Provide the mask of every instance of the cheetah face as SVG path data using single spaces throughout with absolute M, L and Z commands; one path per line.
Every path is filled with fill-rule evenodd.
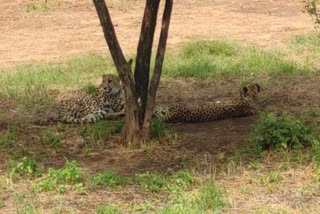
M 251 99 L 256 100 L 259 92 L 260 92 L 261 88 L 260 85 L 256 84 L 249 84 L 245 86 L 241 89 L 240 94 L 241 98 L 247 99 Z
M 169 107 L 165 106 L 156 106 L 153 112 L 153 116 L 154 116 L 158 119 L 162 121 L 164 121 L 168 118 L 170 118 L 170 114 Z
M 122 89 L 121 84 L 120 78 L 115 75 L 109 74 L 105 75 L 103 75 L 103 79 L 102 83 L 99 87 L 99 88 L 103 88 L 105 92 L 109 95 L 116 95 L 120 93 Z

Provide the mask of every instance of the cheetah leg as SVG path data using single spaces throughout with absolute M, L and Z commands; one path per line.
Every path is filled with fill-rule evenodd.
M 116 119 L 124 116 L 125 114 L 125 112 L 124 111 L 120 111 L 120 112 L 107 113 L 107 115 L 103 118 L 108 119 Z
M 69 115 L 65 115 L 60 119 L 58 119 L 62 122 L 69 123 L 77 123 L 75 124 L 81 123 L 81 120 L 77 118 L 73 117 Z
M 94 112 L 87 115 L 86 116 L 81 118 L 81 121 L 82 123 L 95 122 L 102 119 L 116 119 L 124 116 L 124 111 L 118 112 L 112 112 L 112 113 L 101 110 L 98 110 Z

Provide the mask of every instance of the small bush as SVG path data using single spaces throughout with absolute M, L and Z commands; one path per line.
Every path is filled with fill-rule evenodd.
M 29 158 L 25 157 L 20 161 L 13 161 L 9 162 L 8 167 L 9 173 L 15 177 L 18 176 L 24 176 L 39 175 L 40 171 L 41 172 L 40 168 L 36 162 Z
M 183 57 L 188 59 L 193 58 L 200 55 L 221 56 L 233 56 L 237 54 L 237 45 L 231 42 L 224 40 L 211 40 L 213 41 L 205 40 L 196 40 L 198 41 L 193 41 L 185 44 L 182 48 L 180 54 Z
M 200 189 L 199 194 L 196 201 L 198 201 L 197 202 L 203 210 L 211 210 L 215 213 L 219 211 L 222 208 L 226 206 L 225 196 L 224 195 L 223 191 L 216 186 L 213 182 L 210 182 L 206 184 Z
M 312 144 L 311 151 L 312 158 L 315 164 L 319 167 L 320 167 L 320 141 L 318 140 L 314 140 Z
M 118 133 L 121 133 L 122 128 L 124 123 L 120 119 L 119 121 L 115 120 L 116 121 L 106 120 L 100 120 L 93 124 L 89 124 L 85 126 L 80 126 L 78 130 L 79 134 L 84 137 L 89 136 L 93 142 L 97 142 L 97 141 L 106 139 L 111 136 Z
M 228 204 L 226 200 L 226 196 L 224 192 L 212 182 L 208 182 L 201 187 L 197 192 L 184 194 L 179 194 L 173 201 L 173 202 L 163 208 L 159 209 L 156 213 L 162 214 L 183 213 L 187 214 L 200 213 L 220 213 L 224 207 L 226 207 Z
M 120 210 L 119 206 L 115 204 L 110 204 L 108 205 L 99 205 L 96 209 L 96 214 L 116 214 L 121 213 Z
M 8 125 L 7 130 L 3 133 L 0 135 L 0 146 L 4 146 L 7 147 L 16 139 L 17 135 L 17 129 L 16 125 Z
M 267 72 L 274 75 L 283 74 L 291 74 L 298 71 L 298 64 L 294 61 L 286 57 L 286 55 L 279 50 L 265 50 L 259 47 L 236 43 L 224 40 L 215 40 L 211 41 L 207 40 L 199 40 L 186 43 L 178 54 L 167 54 L 166 57 L 163 72 L 164 76 L 174 77 L 179 76 L 197 77 L 202 78 L 219 75 L 240 75 L 244 77 L 261 72 Z
M 87 180 L 87 182 L 88 188 L 92 189 L 97 187 L 98 186 L 109 187 L 113 187 L 124 184 L 129 184 L 131 181 L 129 177 L 120 176 L 115 173 L 116 172 L 110 171 L 104 171 L 92 176 L 89 176 Z
M 80 170 L 76 162 L 74 161 L 70 161 L 72 162 L 67 161 L 61 169 L 49 168 L 48 171 L 40 181 L 32 185 L 32 189 L 35 190 L 44 191 L 48 191 L 55 190 L 59 192 L 65 192 L 69 187 L 71 188 L 75 187 L 78 190 L 82 190 L 83 185 L 80 181 L 81 179 L 81 175 Z
M 165 123 L 157 119 L 154 119 L 153 121 L 150 136 L 151 134 L 151 138 L 158 138 L 163 137 L 174 138 L 176 137 L 176 133 L 169 129 Z
M 144 191 L 149 190 L 153 192 L 158 192 L 167 184 L 167 180 L 166 179 L 163 175 L 151 173 L 152 172 L 146 172 L 144 173 L 139 173 L 135 174 L 135 180 L 136 182 Z
M 51 146 L 53 148 L 58 148 L 60 144 L 62 139 L 62 135 L 57 132 L 56 132 L 52 129 L 48 128 L 40 132 L 40 142 L 45 145 L 47 144 Z
M 86 85 L 85 90 L 86 94 L 93 94 L 91 93 L 95 92 L 96 88 L 97 89 L 96 85 L 92 84 L 94 83 L 88 83 L 90 84 Z
M 149 172 L 141 173 L 137 173 L 135 176 L 135 180 L 136 182 L 144 191 L 149 190 L 153 192 L 158 192 L 162 190 L 171 192 L 175 193 L 179 192 L 187 187 L 194 182 L 194 178 L 191 176 L 189 172 L 185 170 L 181 170 L 176 172 L 169 176 L 166 176 Z
M 302 117 L 297 116 L 287 112 L 283 112 L 280 116 L 276 116 L 275 114 L 271 113 L 265 113 L 263 112 L 259 114 L 259 121 L 256 125 L 254 131 L 250 135 L 249 139 L 252 145 L 252 150 L 258 154 L 262 152 L 262 150 L 271 148 L 272 149 L 294 149 L 301 148 L 306 146 L 310 146 L 318 137 L 316 133 L 316 127 L 311 124 L 307 124 L 307 121 Z
M 169 182 L 166 188 L 168 191 L 173 192 L 179 192 L 184 189 L 185 189 L 195 182 L 195 180 L 193 176 L 186 170 L 181 170 L 172 174 L 169 178 Z

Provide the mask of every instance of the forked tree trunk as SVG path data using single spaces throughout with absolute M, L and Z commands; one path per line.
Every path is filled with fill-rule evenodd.
M 120 78 L 123 84 L 123 88 L 125 95 L 126 106 L 125 113 L 125 125 L 123 129 L 123 142 L 127 144 L 129 142 L 135 145 L 144 140 L 148 139 L 152 120 L 152 114 L 155 102 L 155 98 L 160 79 L 166 45 L 171 14 L 172 10 L 173 0 L 166 0 L 165 8 L 163 16 L 161 31 L 153 76 L 150 85 L 149 81 L 150 65 L 153 41 L 156 24 L 157 16 L 160 0 L 146 0 L 145 10 L 141 29 L 141 33 L 137 51 L 137 56 L 135 72 L 133 78 L 131 67 L 126 61 L 116 36 L 109 12 L 104 0 L 93 0 L 95 6 L 103 29 L 104 35 Z

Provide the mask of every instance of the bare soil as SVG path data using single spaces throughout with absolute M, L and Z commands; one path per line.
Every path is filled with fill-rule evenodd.
M 45 13 L 40 10 L 27 12 L 27 7 L 33 1 L 11 0 L 1 0 L 0 5 L 0 33 L 0 67 L 15 65 L 19 63 L 57 59 L 61 60 L 67 57 L 76 56 L 90 52 L 108 53 L 102 31 L 92 1 L 78 0 L 63 0 L 59 6 L 53 1 L 49 1 L 49 11 Z M 175 1 L 168 43 L 169 48 L 177 47 L 182 41 L 198 36 L 210 38 L 225 37 L 271 47 L 280 46 L 284 39 L 298 33 L 305 33 L 313 30 L 313 22 L 309 16 L 302 12 L 304 5 L 302 1 L 296 0 L 249 0 L 239 0 L 233 1 L 219 0 L 215 1 L 203 0 L 198 1 L 188 0 Z M 122 4 L 112 1 L 110 10 L 120 43 L 125 53 L 135 53 L 140 30 L 140 24 L 143 13 L 144 2 L 137 0 Z
M 39 132 L 42 128 L 29 123 L 34 119 L 34 115 L 26 115 L 22 112 L 12 111 L 14 102 L 0 100 L 0 130 L 4 131 L 9 123 L 18 124 L 20 134 L 16 144 L 36 153 L 43 166 L 61 166 L 66 159 L 78 161 L 84 169 L 90 173 L 106 169 L 112 169 L 124 175 L 131 175 L 140 171 L 155 171 L 168 172 L 185 167 L 195 166 L 200 170 L 209 170 L 217 155 L 232 154 L 241 146 L 246 144 L 248 136 L 257 118 L 256 116 L 195 124 L 168 124 L 178 134 L 179 140 L 161 140 L 150 145 L 146 152 L 142 149 L 130 150 L 119 146 L 117 137 L 111 139 L 103 144 L 98 146 L 88 155 L 82 153 L 86 140 L 77 134 L 77 126 L 67 126 L 68 131 L 60 149 L 54 150 L 45 148 L 41 151 L 36 143 Z M 109 53 L 92 2 L 83 0 L 63 1 L 60 6 L 53 3 L 47 13 L 39 11 L 27 12 L 27 5 L 32 1 L 12 0 L 1 0 L 0 5 L 0 68 L 24 63 L 60 60 L 90 52 Z M 225 0 L 205 1 L 177 0 L 174 7 L 168 47 L 174 49 L 187 40 L 198 36 L 209 38 L 225 37 L 268 47 L 281 47 L 284 41 L 295 34 L 311 32 L 313 28 L 313 22 L 307 14 L 301 12 L 304 5 L 300 0 L 243 0 L 229 1 Z M 262 87 L 261 108 L 279 112 L 286 110 L 296 112 L 320 105 L 319 84 L 319 76 L 285 76 L 275 80 L 269 77 L 259 81 Z M 223 173 L 216 178 L 228 188 L 229 193 L 233 198 L 234 207 L 233 213 L 244 213 L 267 205 L 271 207 L 282 206 L 297 213 L 307 206 L 311 214 L 319 205 L 317 196 L 293 196 L 286 192 L 263 192 L 246 199 L 235 190 L 245 183 L 247 185 L 246 176 L 254 172 L 240 171 L 233 178 L 225 179 Z M 182 79 L 162 83 L 158 97 L 158 102 L 166 103 L 177 102 L 204 102 L 237 95 L 238 91 L 239 79 L 222 79 L 214 81 L 199 81 L 192 79 Z M 143 1 L 137 1 L 121 4 L 113 1 L 110 9 L 120 42 L 126 53 L 134 53 L 138 39 L 143 8 Z M 94 209 L 101 202 L 116 200 L 121 203 L 142 202 L 149 196 L 130 187 L 127 194 L 114 190 L 100 190 L 91 195 L 79 195 L 71 193 L 67 195 L 45 196 L 67 207 L 72 207 L 77 214 Z M 11 196 L 18 186 L 13 185 L 12 189 L 0 194 L 0 198 L 5 202 L 2 213 L 11 213 L 15 211 L 15 205 Z M 288 191 L 294 192 L 299 185 L 288 175 Z M 37 196 L 44 213 L 48 211 L 51 202 L 47 200 L 40 200 L 42 196 Z M 0 147 L 0 162 L 4 163 L 8 152 L 14 152 Z M 293 173 L 301 175 L 307 171 L 302 166 Z M 0 175 L 5 166 L 0 163 Z M 298 200 L 303 205 L 299 206 L 293 200 Z M 300 182 L 309 183 L 308 178 Z M 106 194 L 111 196 L 105 199 Z

